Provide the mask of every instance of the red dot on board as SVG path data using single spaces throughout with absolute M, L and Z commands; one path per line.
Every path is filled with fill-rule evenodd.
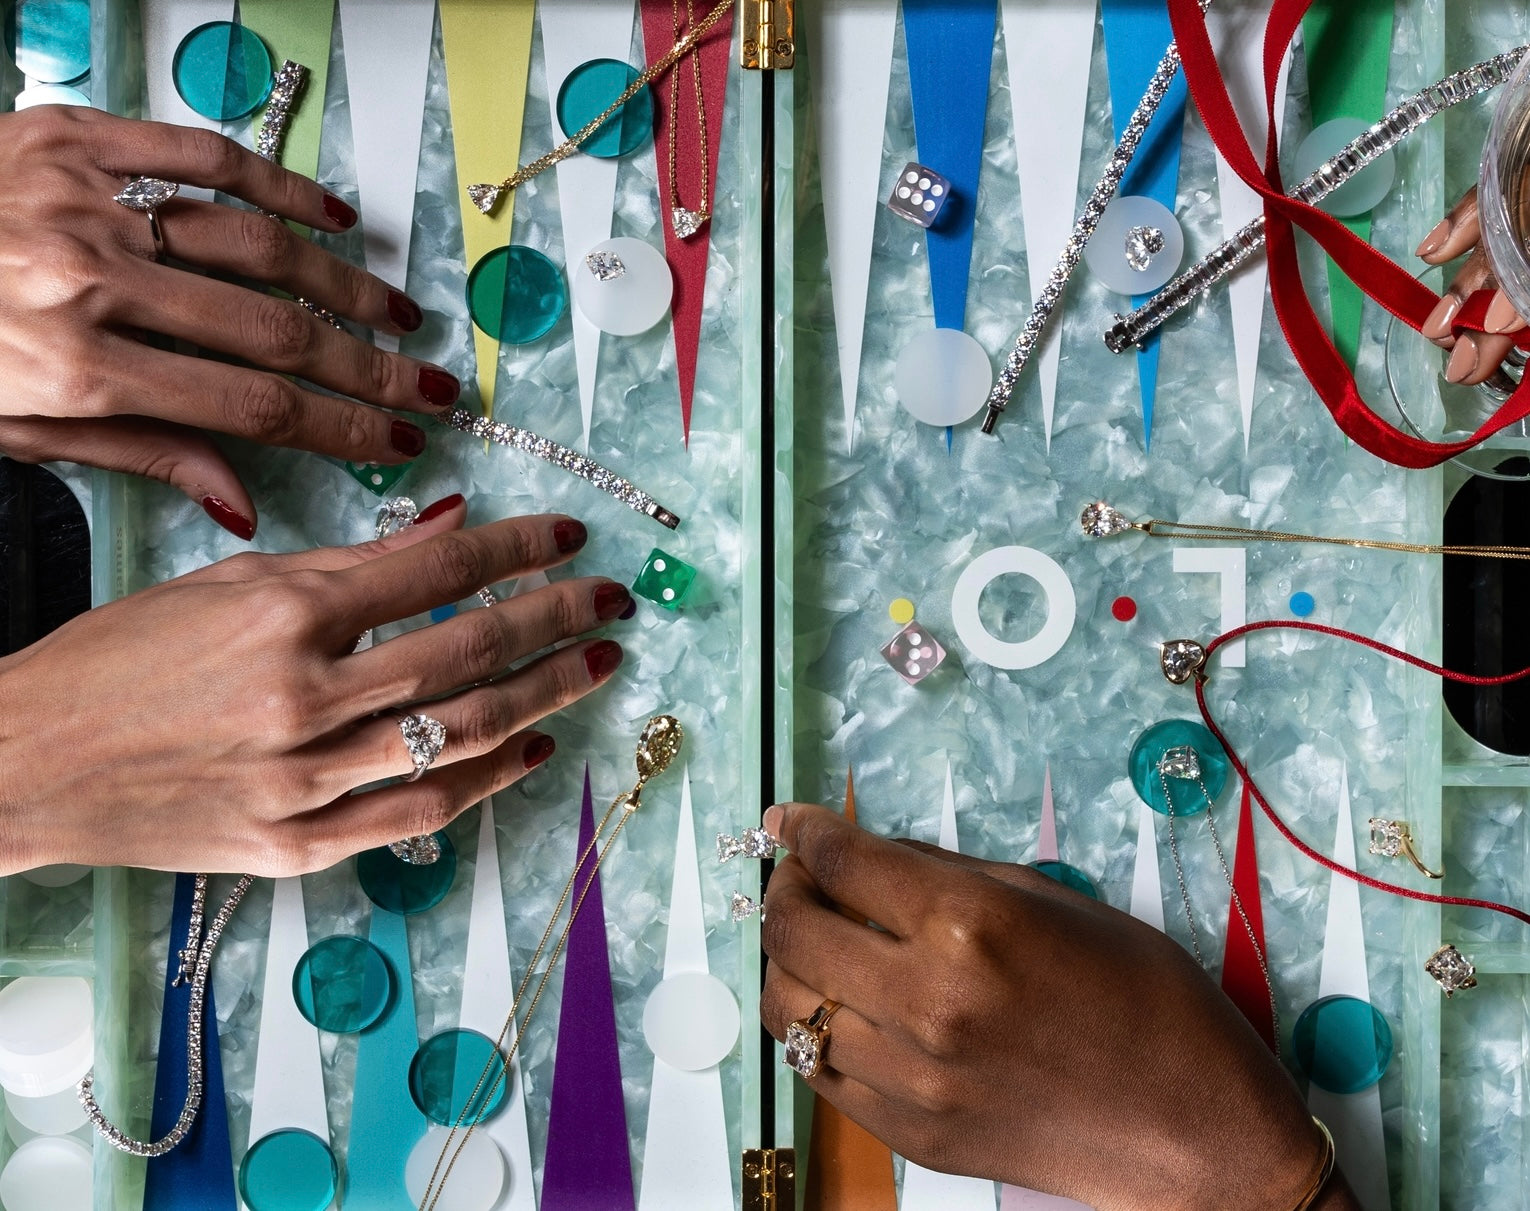
M 1121 622 L 1128 622 L 1134 619 L 1137 613 L 1137 605 L 1133 598 L 1126 596 L 1121 596 L 1114 600 L 1112 607 L 1112 613 L 1115 619 Z

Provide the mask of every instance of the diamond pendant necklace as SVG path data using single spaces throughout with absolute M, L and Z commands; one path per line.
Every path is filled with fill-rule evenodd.
M 676 235 L 683 240 L 697 235 L 710 219 L 709 199 L 711 195 L 707 124 L 698 38 L 693 40 L 691 59 L 698 128 L 700 167 L 699 196 L 696 210 L 687 209 L 681 202 L 678 180 L 677 157 L 677 131 L 680 81 L 678 75 L 671 81 L 668 121 L 668 184 L 671 203 L 671 221 Z M 676 45 L 682 44 L 679 0 L 672 0 L 672 23 Z M 686 27 L 695 25 L 694 0 L 686 0 Z

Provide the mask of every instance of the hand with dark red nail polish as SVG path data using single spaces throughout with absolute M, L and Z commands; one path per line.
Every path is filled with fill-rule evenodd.
M 584 524 L 576 520 L 566 519 L 556 522 L 553 528 L 554 540 L 559 553 L 570 554 L 579 551 L 587 544 L 588 532 Z
M 331 221 L 344 230 L 354 227 L 359 217 L 355 209 L 341 199 L 331 194 L 326 193 L 323 199 L 322 208 L 325 214 Z
M 417 457 L 424 451 L 426 444 L 425 432 L 407 421 L 397 420 L 392 423 L 390 431 L 393 449 L 407 458 Z
M 423 314 L 417 303 L 401 292 L 392 289 L 386 296 L 385 307 L 388 317 L 395 326 L 406 332 L 415 332 L 423 325 Z
M 556 747 L 539 722 L 610 683 L 624 660 L 621 644 L 585 637 L 625 611 L 632 599 L 626 586 L 600 577 L 567 577 L 482 609 L 470 603 L 479 589 L 564 565 L 570 538 L 585 538 L 581 524 L 559 516 L 515 518 L 463 530 L 464 497 L 453 492 L 422 510 L 419 523 L 351 548 L 226 560 L 80 615 L 14 660 L 0 661 L 0 702 L 27 726 L 0 736 L 0 787 L 6 769 L 25 771 L 25 794 L 4 796 L 7 814 L 0 835 L 0 876 L 48 863 L 148 866 L 178 870 L 243 870 L 267 877 L 306 873 L 419 831 L 423 812 L 444 821 L 550 760 Z M 400 721 L 418 713 L 440 723 L 445 739 L 424 780 L 401 781 L 416 769 Z M 123 761 L 120 729 L 81 727 L 77 704 L 57 692 L 60 685 L 88 685 L 99 718 L 132 720 L 132 761 Z M 354 636 L 412 619 L 415 626 L 357 652 Z M 204 493 L 202 506 L 232 528 L 241 514 L 220 497 Z M 113 804 L 112 828 L 93 826 L 101 802 Z M 439 606 L 464 605 L 441 622 L 419 623 Z M 212 817 L 201 812 L 208 801 L 223 805 Z
M 202 498 L 201 505 L 210 518 L 227 531 L 246 541 L 252 540 L 255 534 L 256 528 L 254 521 L 230 506 L 218 496 L 209 495 Z
M 417 381 L 420 394 L 423 400 L 431 406 L 444 409 L 453 406 L 460 398 L 461 386 L 459 380 L 447 371 L 433 367 L 423 367 L 419 370 Z

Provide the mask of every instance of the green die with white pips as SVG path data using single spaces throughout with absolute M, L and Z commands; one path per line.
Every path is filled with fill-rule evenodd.
M 696 569 L 661 549 L 654 548 L 633 585 L 635 593 L 669 610 L 678 610 L 688 595 L 697 577 Z

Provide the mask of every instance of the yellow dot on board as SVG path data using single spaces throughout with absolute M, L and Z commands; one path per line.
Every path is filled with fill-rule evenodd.
M 891 602 L 889 609 L 889 614 L 893 621 L 900 625 L 905 625 L 911 622 L 915 616 L 915 608 L 913 602 L 906 598 L 898 598 Z

